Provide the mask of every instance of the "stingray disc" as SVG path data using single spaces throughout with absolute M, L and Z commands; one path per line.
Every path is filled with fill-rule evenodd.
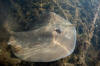
M 48 62 L 57 60 L 65 57 L 71 54 L 74 50 L 76 42 L 76 30 L 74 26 L 68 21 L 61 17 L 55 13 L 52 12 L 48 14 L 50 15 L 46 17 L 50 17 L 47 19 L 45 17 L 45 21 L 49 23 L 37 29 L 25 32 L 13 32 L 13 33 L 9 40 L 8 45 L 9 43 L 12 47 L 13 52 L 15 55 L 17 57 L 21 59 L 26 61 L 39 62 Z

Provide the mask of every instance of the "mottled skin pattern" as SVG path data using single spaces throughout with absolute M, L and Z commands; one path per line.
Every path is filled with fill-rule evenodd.
M 12 32 L 12 35 L 8 43 L 10 45 L 12 45 L 13 49 L 13 53 L 18 57 L 23 60 L 27 61 L 38 62 L 48 62 L 57 60 L 65 57 L 69 55 L 74 51 L 76 40 L 76 31 L 74 26 L 69 22 L 61 17 L 55 13 L 51 12 L 48 17 L 50 18 L 44 20 L 47 22 L 48 22 L 48 24 L 37 29 L 25 32 Z

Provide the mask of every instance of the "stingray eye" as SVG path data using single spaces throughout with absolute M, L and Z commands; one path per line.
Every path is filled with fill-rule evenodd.
M 59 28 L 55 29 L 56 32 L 60 34 L 62 33 L 61 29 L 57 29 Z

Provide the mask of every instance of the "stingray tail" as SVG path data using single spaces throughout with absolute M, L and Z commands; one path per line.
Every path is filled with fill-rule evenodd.
M 11 34 L 14 34 L 14 31 L 10 30 L 13 28 L 11 26 L 10 28 L 11 24 L 8 24 L 10 23 L 6 20 L 4 24 L 4 28 Z

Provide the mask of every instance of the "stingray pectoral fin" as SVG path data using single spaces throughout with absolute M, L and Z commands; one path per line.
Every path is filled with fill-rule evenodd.
M 75 24 L 70 24 L 66 25 L 66 27 L 75 27 L 77 25 Z

